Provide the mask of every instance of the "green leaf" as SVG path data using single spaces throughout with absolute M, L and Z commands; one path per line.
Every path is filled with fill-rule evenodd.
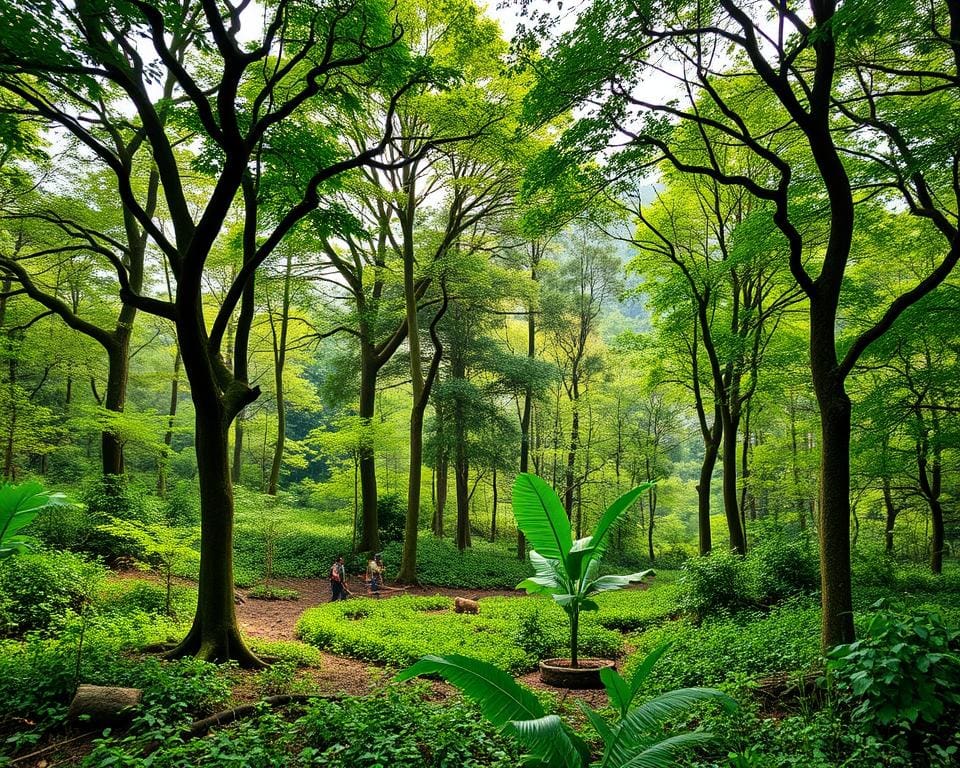
M 647 764 L 629 762 L 636 757 L 633 752 L 637 744 L 650 744 L 652 734 L 657 734 L 665 721 L 683 713 L 695 704 L 708 701 L 720 702 L 728 711 L 735 709 L 737 705 L 730 697 L 718 690 L 709 688 L 686 688 L 667 692 L 632 709 L 614 728 L 614 737 L 610 743 L 601 765 L 605 768 L 615 766 L 635 765 L 639 766 Z
M 504 733 L 512 736 L 534 757 L 550 768 L 582 768 L 585 764 L 571 737 L 572 735 L 557 715 L 549 715 L 536 719 L 511 721 L 506 724 Z
M 672 642 L 666 642 L 657 647 L 647 655 L 634 672 L 629 683 L 631 698 L 631 702 L 636 696 L 642 686 L 648 678 L 653 667 L 660 658 L 671 646 Z
M 605 668 L 600 670 L 600 677 L 608 695 L 610 702 L 617 710 L 622 719 L 626 714 L 633 698 L 630 686 L 615 668 Z
M 606 755 L 601 765 L 605 768 L 675 768 L 678 755 L 697 747 L 707 746 L 716 740 L 715 736 L 708 732 L 690 732 L 676 735 L 662 740 L 648 746 L 642 746 L 640 750 L 633 754 L 628 753 L 623 762 L 607 762 Z
M 513 485 L 513 512 L 518 526 L 523 532 L 532 548 L 545 558 L 562 561 L 566 569 L 568 562 L 568 554 L 572 547 L 572 536 L 570 524 L 559 497 L 547 483 L 535 475 L 527 473 L 519 473 Z
M 594 580 L 587 584 L 584 590 L 584 594 L 593 594 L 606 591 L 617 590 L 627 586 L 632 583 L 640 582 L 653 571 L 649 570 L 632 574 L 620 575 L 607 575 Z
M 458 654 L 442 656 L 428 655 L 397 675 L 396 680 L 402 681 L 423 675 L 438 675 L 477 703 L 485 717 L 497 728 L 504 728 L 509 721 L 534 720 L 544 717 L 544 711 L 538 700 L 531 692 L 517 684 L 509 674 L 491 664 Z

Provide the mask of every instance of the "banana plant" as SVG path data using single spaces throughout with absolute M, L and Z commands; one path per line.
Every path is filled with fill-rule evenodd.
M 0 485 L 0 560 L 29 548 L 32 542 L 30 538 L 18 532 L 26 526 L 43 510 L 51 506 L 68 503 L 64 494 L 45 492 L 40 484 L 35 482 L 28 482 L 17 485 L 11 484 Z
M 612 531 L 621 517 L 654 484 L 645 483 L 623 494 L 603 513 L 592 536 L 574 540 L 570 524 L 561 501 L 554 491 L 545 481 L 533 474 L 522 473 L 517 476 L 513 488 L 513 510 L 517 525 L 532 547 L 530 558 L 536 575 L 516 585 L 529 593 L 550 595 L 566 611 L 570 624 L 570 662 L 572 667 L 578 667 L 578 639 L 580 612 L 599 608 L 591 596 L 601 592 L 620 589 L 654 574 L 652 570 L 624 575 L 598 576 L 599 564 L 607 545 L 608 534 Z
M 581 701 L 579 706 L 602 740 L 603 751 L 599 761 L 592 762 L 591 750 L 584 740 L 556 714 L 547 714 L 540 702 L 530 691 L 517 684 L 509 674 L 485 662 L 461 655 L 426 656 L 397 676 L 400 681 L 423 675 L 438 675 L 477 703 L 483 715 L 502 733 L 516 740 L 526 752 L 524 764 L 530 768 L 585 768 L 592 765 L 602 768 L 668 768 L 676 765 L 678 756 L 692 748 L 709 745 L 715 738 L 710 732 L 686 731 L 664 737 L 664 723 L 683 714 L 696 704 L 710 701 L 718 703 L 730 712 L 738 706 L 732 699 L 718 690 L 707 688 L 690 688 L 674 690 L 637 704 L 637 695 L 656 661 L 668 649 L 665 644 L 648 655 L 628 682 L 614 670 L 604 670 L 603 680 L 611 703 L 618 714 L 614 720 L 609 720 Z

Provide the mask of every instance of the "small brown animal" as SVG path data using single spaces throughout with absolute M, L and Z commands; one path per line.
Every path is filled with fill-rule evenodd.
M 455 613 L 479 614 L 479 602 L 465 598 L 457 597 L 454 602 L 454 607 Z

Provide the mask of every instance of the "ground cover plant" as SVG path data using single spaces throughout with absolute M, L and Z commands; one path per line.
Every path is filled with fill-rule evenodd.
M 468 652 L 513 673 L 521 673 L 534 669 L 543 652 L 560 652 L 569 645 L 568 627 L 562 610 L 549 601 L 515 597 L 491 597 L 480 600 L 480 613 L 476 615 L 454 613 L 452 598 L 403 596 L 384 600 L 361 598 L 321 606 L 305 611 L 298 624 L 297 633 L 303 641 L 338 654 L 400 667 L 428 653 Z M 584 624 L 580 639 L 580 650 L 591 655 L 615 658 L 622 652 L 623 642 L 620 634 L 593 622 Z

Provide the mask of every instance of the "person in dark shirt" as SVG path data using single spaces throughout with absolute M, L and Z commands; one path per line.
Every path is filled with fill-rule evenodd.
M 344 560 L 342 556 L 338 556 L 335 560 L 331 567 L 330 574 L 331 590 L 332 594 L 331 601 L 346 600 L 348 593 L 345 587 L 345 575 Z

